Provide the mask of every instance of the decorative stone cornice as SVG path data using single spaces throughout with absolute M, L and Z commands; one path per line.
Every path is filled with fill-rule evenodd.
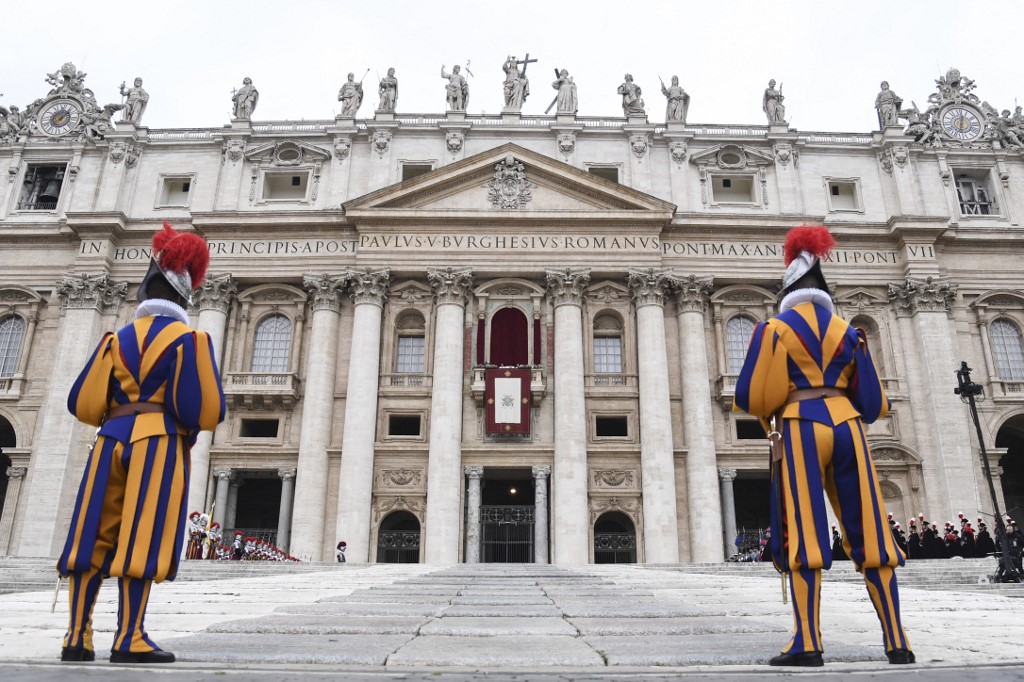
M 672 289 L 674 293 L 678 312 L 697 312 L 702 314 L 706 312 L 710 294 L 713 288 L 714 280 L 713 276 L 699 277 L 693 274 L 681 277 L 673 277 L 672 282 Z
M 464 472 L 467 477 L 471 479 L 480 479 L 484 472 L 484 467 L 477 465 L 464 466 Z
M 195 307 L 199 310 L 215 310 L 226 313 L 237 294 L 237 284 L 230 273 L 212 276 L 207 276 L 203 285 L 194 292 Z
M 96 308 L 104 312 L 115 310 L 125 298 L 127 293 L 127 282 L 115 282 L 109 279 L 107 273 L 97 275 L 77 274 L 65 274 L 56 287 L 56 293 L 61 297 L 61 307 L 66 308 Z
M 325 273 L 318 275 L 306 275 L 303 279 L 303 286 L 308 292 L 308 300 L 313 310 L 328 310 L 336 312 L 340 312 L 342 293 L 348 283 L 348 275 L 331 275 Z
M 586 289 L 590 281 L 590 269 L 573 270 L 567 267 L 565 270 L 546 270 L 545 275 L 547 283 L 547 293 L 551 300 L 553 306 L 568 305 L 581 306 L 585 295 Z
M 363 271 L 351 269 L 347 273 L 351 296 L 355 305 L 370 304 L 382 307 L 388 296 L 388 289 L 391 277 L 389 268 L 374 271 L 369 268 Z
M 718 474 L 721 480 L 726 481 L 732 481 L 736 479 L 738 473 L 736 469 L 718 469 Z
M 923 278 L 907 276 L 903 284 L 889 283 L 888 288 L 888 297 L 898 315 L 913 315 L 919 312 L 950 312 L 952 303 L 956 297 L 958 286 L 946 278 L 927 277 Z
M 428 281 L 433 290 L 436 305 L 447 304 L 454 304 L 465 306 L 467 297 L 472 287 L 472 273 L 471 269 L 454 270 L 451 266 L 443 269 L 428 269 L 427 274 Z
M 9 479 L 17 479 L 24 478 L 27 473 L 27 467 L 9 466 L 6 470 L 6 474 Z
M 657 270 L 650 268 L 642 271 L 628 270 L 627 279 L 634 304 L 638 307 L 650 305 L 663 306 L 668 289 L 673 279 L 670 270 Z
M 551 465 L 533 465 L 532 468 L 532 474 L 535 479 L 540 479 L 549 478 L 551 473 Z
M 278 475 L 283 481 L 287 480 L 291 480 L 295 479 L 297 471 L 296 468 L 282 468 L 277 471 Z

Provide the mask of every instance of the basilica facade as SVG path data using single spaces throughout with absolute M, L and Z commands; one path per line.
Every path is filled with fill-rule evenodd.
M 563 76 L 555 115 L 524 115 L 513 104 L 494 116 L 466 113 L 457 79 L 445 114 L 402 114 L 387 106 L 362 119 L 354 81 L 342 89 L 347 114 L 331 120 L 262 121 L 251 81 L 236 93 L 235 118 L 219 129 L 148 129 L 140 120 L 149 98 L 138 79 L 122 121 L 111 121 L 118 107 L 99 107 L 73 66 L 51 76 L 52 91 L 22 111 L 7 112 L 0 138 L 0 339 L 1 555 L 57 556 L 94 434 L 67 413 L 67 392 L 101 335 L 134 319 L 135 290 L 149 264 L 151 236 L 164 220 L 208 239 L 211 269 L 191 311 L 193 325 L 212 334 L 229 408 L 227 420 L 193 447 L 188 510 L 207 511 L 226 529 L 261 535 L 302 560 L 329 560 L 342 539 L 350 562 L 717 562 L 734 552 L 736 534 L 768 524 L 768 457 L 761 425 L 731 408 L 735 383 L 754 324 L 773 315 L 781 282 L 783 237 L 794 224 L 824 223 L 839 242 L 824 267 L 839 313 L 864 329 L 894 409 L 868 431 L 887 509 L 900 521 L 921 513 L 935 522 L 992 512 L 975 427 L 953 389 L 962 360 L 985 391 L 980 420 L 1002 510 L 1024 503 L 1024 161 L 1011 118 L 994 116 L 960 74 L 942 76 L 924 113 L 880 92 L 878 131 L 810 132 L 790 128 L 779 98 L 765 94 L 767 124 L 692 125 L 669 90 L 669 121 L 631 100 L 622 118 L 590 117 L 575 112 L 575 86 Z

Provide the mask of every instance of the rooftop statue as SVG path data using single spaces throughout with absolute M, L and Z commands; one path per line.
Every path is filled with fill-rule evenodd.
M 243 79 L 243 86 L 232 94 L 233 110 L 233 118 L 241 120 L 249 120 L 254 112 L 259 98 L 258 90 L 253 86 L 251 78 L 247 77 Z
M 767 88 L 765 89 L 763 97 L 763 111 L 765 112 L 769 124 L 776 123 L 785 123 L 785 107 L 783 103 L 784 99 L 781 86 L 776 90 L 776 81 L 771 79 Z
M 133 87 L 126 89 L 124 81 L 120 86 L 120 94 L 126 97 L 122 114 L 122 120 L 136 123 L 140 123 L 149 100 L 149 95 L 142 87 L 143 81 L 141 77 L 137 77 L 134 81 Z
M 618 87 L 617 91 L 622 97 L 622 105 L 624 116 L 645 116 L 644 102 L 641 96 L 642 92 L 640 87 L 634 83 L 632 75 L 627 73 L 624 77 L 624 82 Z
M 685 124 L 690 101 L 690 97 L 683 88 L 679 86 L 679 77 L 674 74 L 671 78 L 671 86 L 666 88 L 665 84 L 661 81 L 661 88 L 663 95 L 667 98 L 666 117 L 666 122 L 680 122 Z
M 376 111 L 382 113 L 394 113 L 396 109 L 398 93 L 398 82 L 395 76 L 395 70 L 393 67 L 388 69 L 387 75 L 379 81 L 379 85 L 378 89 L 380 97 L 380 101 Z
M 461 69 L 459 65 L 455 65 L 451 73 L 447 73 L 444 65 L 442 65 L 441 72 L 441 77 L 449 80 L 446 86 L 446 100 L 449 111 L 465 111 L 468 105 L 469 95 L 469 90 L 468 83 L 465 77 L 460 74 Z
M 338 100 L 343 103 L 342 107 L 341 116 L 350 117 L 355 117 L 362 103 L 364 95 L 362 85 L 362 79 L 358 83 L 354 79 L 354 73 L 349 73 L 346 81 L 341 87 L 338 94 Z
M 530 93 L 529 88 L 529 81 L 526 75 L 526 69 L 528 62 L 524 60 L 522 70 L 519 69 L 519 60 L 514 56 L 508 56 L 502 68 L 506 75 L 504 83 L 504 106 L 506 111 L 520 111 L 526 99 Z
M 578 110 L 578 102 L 577 89 L 576 85 L 566 69 L 556 71 L 557 79 L 552 83 L 552 87 L 558 91 L 555 101 L 557 114 L 575 114 Z
M 882 81 L 880 85 L 881 90 L 876 97 L 875 106 L 878 116 L 879 124 L 882 129 L 889 126 L 895 126 L 900 125 L 898 121 L 903 100 L 891 90 L 888 81 Z

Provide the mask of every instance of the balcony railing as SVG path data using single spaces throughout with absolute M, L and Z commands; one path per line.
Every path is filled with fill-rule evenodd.
M 543 366 L 531 366 L 531 395 L 534 407 L 539 405 L 543 398 L 545 391 L 545 380 Z M 471 390 L 478 407 L 483 405 L 485 390 L 485 370 L 495 367 L 479 366 L 472 367 L 472 379 Z
M 300 381 L 295 373 L 249 372 L 233 372 L 226 375 L 223 388 L 226 397 L 233 402 L 236 407 L 244 407 L 252 409 L 261 409 L 275 407 L 291 408 L 299 396 Z
M 990 392 L 993 398 L 997 400 L 1001 399 L 1024 402 L 1024 380 L 1008 380 L 992 379 Z
M 613 388 L 624 387 L 636 388 L 638 385 L 638 380 L 637 375 L 633 374 L 615 373 L 596 373 L 585 375 L 585 386 L 588 388 L 602 388 L 609 387 Z

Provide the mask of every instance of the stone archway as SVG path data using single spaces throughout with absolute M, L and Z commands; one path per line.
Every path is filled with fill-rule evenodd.
M 603 514 L 594 522 L 594 563 L 598 564 L 609 563 L 637 563 L 637 546 L 636 529 L 633 522 L 626 514 L 616 511 L 610 511 Z
M 998 464 L 1002 471 L 1000 479 L 1005 506 L 1004 513 L 1016 519 L 1024 515 L 1024 413 L 1012 417 L 1002 424 L 996 435 L 995 448 L 1006 448 L 1005 454 L 999 459 Z
M 408 511 L 396 511 L 387 515 L 381 522 L 377 535 L 377 542 L 376 563 L 419 563 L 420 555 L 420 539 L 421 533 L 420 522 L 414 514 Z

